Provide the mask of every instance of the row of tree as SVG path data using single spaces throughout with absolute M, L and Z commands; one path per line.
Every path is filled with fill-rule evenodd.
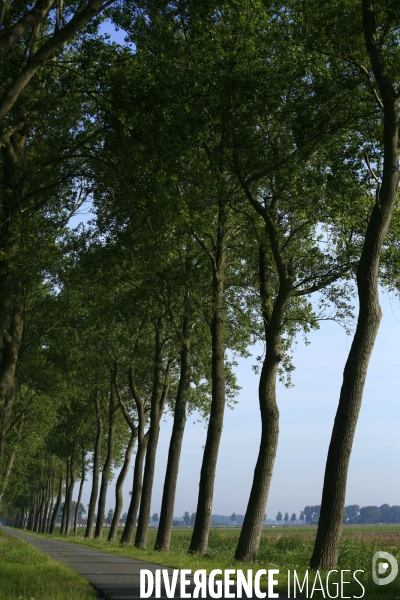
M 400 507 L 396 505 L 390 507 L 387 503 L 380 506 L 369 506 L 361 507 L 358 505 L 349 505 L 344 507 L 343 524 L 368 524 L 391 523 L 400 523 Z M 318 524 L 320 518 L 321 506 L 308 506 L 300 513 L 300 520 L 305 521 L 307 525 Z
M 281 511 L 279 511 L 276 517 L 276 521 L 280 524 L 282 520 L 283 519 L 287 527 L 289 520 L 289 514 L 287 511 L 283 517 Z M 295 524 L 297 518 L 296 513 L 292 513 L 290 519 L 294 525 L 294 522 Z M 303 511 L 300 516 L 300 520 L 304 520 L 304 519 Z
M 395 505 L 390 507 L 387 503 L 379 506 L 371 506 L 361 507 L 358 505 L 349 505 L 344 507 L 343 524 L 371 524 L 394 523 L 400 523 L 400 506 Z M 299 520 L 303 523 L 311 525 L 317 525 L 320 519 L 321 505 L 315 506 L 306 506 L 300 513 Z M 280 510 L 275 518 L 279 523 L 284 520 L 286 525 L 288 525 L 289 515 L 286 511 L 284 518 Z M 294 512 L 290 518 L 294 525 L 297 518 Z
M 102 537 L 106 494 L 113 470 L 118 469 L 114 512 L 108 538 L 115 541 L 122 508 L 122 489 L 135 448 L 134 475 L 130 504 L 121 541 L 142 548 L 147 542 L 155 464 L 162 416 L 168 409 L 174 416 L 156 544 L 157 551 L 169 550 L 182 442 L 188 412 L 197 410 L 208 422 L 199 483 L 199 492 L 189 553 L 203 555 L 207 548 L 217 461 L 226 404 L 232 404 L 237 388 L 230 356 L 247 355 L 250 343 L 262 340 L 266 348 L 257 368 L 262 435 L 246 512 L 234 558 L 253 562 L 258 550 L 278 443 L 279 417 L 276 388 L 279 377 L 289 385 L 294 341 L 330 317 L 348 326 L 356 296 L 359 307 L 328 454 L 317 536 L 311 567 L 335 567 L 344 512 L 347 472 L 369 361 L 381 319 L 377 283 L 398 289 L 399 80 L 399 16 L 396 1 L 383 0 L 375 7 L 372 0 L 327 2 L 223 1 L 162 1 L 62 3 L 39 0 L 34 4 L 2 3 L 0 38 L 2 79 L 0 84 L 1 204 L 0 261 L 0 501 L 12 524 L 52 533 L 64 498 L 61 532 L 67 534 L 76 526 L 83 485 L 90 474 L 92 484 L 85 537 Z M 126 31 L 128 45 L 120 47 L 98 34 L 100 20 L 111 19 Z M 95 215 L 90 225 L 72 230 L 66 224 L 85 201 Z M 77 480 L 79 487 L 73 520 L 73 493 Z

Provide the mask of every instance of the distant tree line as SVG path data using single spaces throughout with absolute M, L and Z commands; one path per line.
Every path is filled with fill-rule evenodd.
M 361 507 L 358 505 L 349 505 L 344 508 L 343 524 L 366 524 L 389 523 L 400 523 L 400 506 L 396 505 L 391 506 L 387 504 L 379 506 L 369 506 Z M 307 524 L 318 524 L 320 515 L 320 505 L 316 506 L 306 506 L 300 515 L 300 519 Z

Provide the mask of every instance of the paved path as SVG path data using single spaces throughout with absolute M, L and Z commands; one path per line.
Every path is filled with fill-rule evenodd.
M 108 600 L 136 600 L 140 598 L 140 571 L 146 569 L 154 573 L 156 569 L 166 569 L 166 567 L 92 549 L 79 544 L 26 535 L 6 527 L 3 529 L 8 533 L 30 543 L 41 551 L 54 559 L 66 563 L 79 574 L 90 582 L 103 597 Z M 175 599 L 180 598 L 179 585 L 178 581 Z M 163 585 L 161 591 L 161 598 L 167 599 Z M 170 582 L 172 579 L 173 569 L 168 568 Z M 278 600 L 286 600 L 288 596 L 280 594 Z M 188 586 L 186 590 L 189 594 L 192 589 Z M 153 592 L 150 600 L 155 597 Z M 245 593 L 242 598 L 246 598 Z

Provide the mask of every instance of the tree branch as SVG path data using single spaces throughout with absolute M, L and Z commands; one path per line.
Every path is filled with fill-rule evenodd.
M 4 57 L 18 42 L 25 33 L 39 24 L 49 11 L 54 0 L 38 0 L 32 10 L 27 13 L 16 23 L 9 28 L 0 38 L 0 57 Z
M 78 9 L 72 19 L 63 28 L 58 31 L 46 42 L 41 47 L 32 57 L 16 77 L 11 85 L 4 94 L 0 102 L 0 122 L 3 121 L 23 90 L 28 84 L 37 71 L 54 53 L 66 43 L 79 31 L 95 16 L 104 9 L 113 3 L 114 0 L 109 0 L 105 2 L 102 0 L 90 0 L 82 10 Z

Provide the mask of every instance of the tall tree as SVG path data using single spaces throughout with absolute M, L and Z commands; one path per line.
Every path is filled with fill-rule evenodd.
M 355 431 L 361 405 L 368 365 L 378 331 L 382 314 L 379 302 L 378 282 L 380 257 L 398 193 L 399 177 L 399 106 L 400 102 L 398 88 L 400 82 L 399 61 L 399 46 L 393 46 L 393 40 L 398 38 L 398 17 L 396 23 L 394 6 L 390 4 L 377 8 L 372 0 L 362 0 L 361 8 L 354 6 L 351 12 L 353 21 L 358 29 L 363 31 L 367 56 L 356 62 L 362 72 L 366 75 L 373 99 L 381 113 L 382 130 L 379 140 L 382 169 L 382 179 L 374 172 L 366 153 L 367 166 L 376 183 L 375 201 L 369 216 L 362 253 L 357 268 L 357 285 L 359 304 L 359 311 L 356 330 L 343 374 L 343 381 L 327 459 L 321 506 L 321 512 L 313 555 L 310 564 L 312 568 L 332 569 L 337 565 L 340 537 L 343 519 L 348 468 Z

